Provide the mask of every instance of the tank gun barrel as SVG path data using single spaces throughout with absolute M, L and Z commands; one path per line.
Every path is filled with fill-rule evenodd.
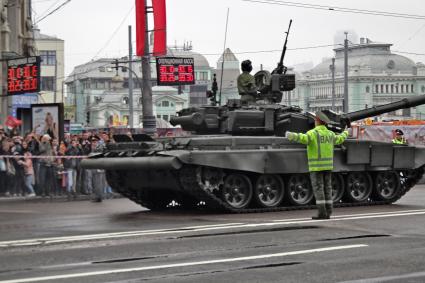
M 420 105 L 425 104 L 425 95 L 420 95 L 422 96 L 417 96 L 409 98 L 405 98 L 401 100 L 392 103 L 376 106 L 362 110 L 344 114 L 341 115 L 341 118 L 350 122 L 360 120 L 366 118 L 371 117 L 390 112 L 401 109 L 414 107 Z
M 365 109 L 348 113 L 338 114 L 332 111 L 328 110 L 322 110 L 328 117 L 332 122 L 327 125 L 334 129 L 339 131 L 345 128 L 345 127 L 349 127 L 350 123 L 356 121 L 370 117 L 373 117 L 382 114 L 387 113 L 401 109 L 409 108 L 425 104 L 425 95 L 422 95 L 413 97 L 405 98 L 398 101 Z

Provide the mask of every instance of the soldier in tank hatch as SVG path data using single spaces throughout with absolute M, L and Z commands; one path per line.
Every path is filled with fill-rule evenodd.
M 342 144 L 348 136 L 348 130 L 338 135 L 326 128 L 326 124 L 330 123 L 329 118 L 322 112 L 320 111 L 316 113 L 315 120 L 315 129 L 309 130 L 306 134 L 300 133 L 286 132 L 286 137 L 291 141 L 299 142 L 299 143 L 307 145 L 307 153 L 310 176 L 313 192 L 315 197 L 318 210 L 318 215 L 311 218 L 315 219 L 329 219 L 332 213 L 333 206 L 332 191 L 332 178 L 334 145 Z
M 255 78 L 250 73 L 252 70 L 252 64 L 250 60 L 244 60 L 241 64 L 242 74 L 239 75 L 237 79 L 237 84 L 239 95 L 241 95 L 241 100 L 244 101 L 251 102 L 255 102 L 255 99 L 257 95 L 257 87 L 255 82 Z

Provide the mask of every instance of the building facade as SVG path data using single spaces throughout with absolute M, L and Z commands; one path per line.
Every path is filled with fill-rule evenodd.
M 220 57 L 217 62 L 215 71 L 217 79 L 218 87 L 217 95 L 221 92 L 221 105 L 226 104 L 228 99 L 236 99 L 240 98 L 237 87 L 237 79 L 240 74 L 240 63 L 236 56 L 230 49 L 231 48 L 226 48 L 224 52 Z M 219 97 L 217 97 L 218 101 Z
M 43 34 L 41 34 L 39 29 L 34 29 L 34 37 L 37 50 L 37 55 L 41 57 L 41 66 L 40 87 L 41 89 L 39 99 L 40 103 L 62 103 L 64 99 L 64 72 L 65 68 L 64 63 L 64 41 L 56 37 Z
M 118 115 L 121 121 L 128 119 L 129 111 L 129 104 L 122 103 L 123 99 L 128 101 L 128 75 L 129 71 L 121 68 L 117 71 L 114 67 L 114 58 L 102 58 L 75 67 L 72 73 L 66 78 L 65 83 L 67 87 L 66 102 L 66 116 L 73 122 L 91 126 L 102 127 L 106 124 L 104 118 L 108 109 Z M 151 61 L 151 72 L 154 115 L 158 118 L 168 120 L 184 107 L 207 104 L 206 91 L 211 86 L 211 68 L 204 56 L 192 51 L 190 45 L 183 48 L 168 48 L 167 56 L 174 57 L 190 57 L 194 58 L 195 85 L 185 85 L 174 87 L 155 86 L 157 77 L 154 57 Z M 141 103 L 142 73 L 140 60 L 135 59 L 133 70 L 136 76 L 133 75 L 133 117 L 134 125 L 140 125 L 143 111 Z M 128 63 L 119 63 L 120 66 L 128 67 Z M 119 61 L 127 61 L 129 58 L 120 58 Z
M 359 110 L 396 101 L 406 97 L 425 94 L 425 64 L 417 63 L 406 57 L 391 52 L 391 44 L 373 42 L 369 39 L 361 38 L 360 43 L 351 45 L 348 50 L 348 112 Z M 297 87 L 293 92 L 291 103 L 299 106 L 308 111 L 316 111 L 326 109 L 331 109 L 333 99 L 336 113 L 342 111 L 344 95 L 344 48 L 336 48 L 335 53 L 335 94 L 332 98 L 332 84 L 331 59 L 327 59 L 310 70 L 297 75 Z M 419 106 L 412 109 L 400 110 L 383 115 L 389 119 L 400 119 L 421 118 L 425 117 L 425 106 Z
M 12 1 L 0 0 L 0 110 L 0 121 L 4 121 L 6 116 L 12 113 L 12 99 L 5 96 L 6 92 L 6 75 L 7 65 L 6 60 L 19 58 L 21 57 L 34 56 L 36 51 L 34 41 L 31 14 L 31 1 L 25 0 L 17 0 L 13 1 L 13 5 L 6 5 Z

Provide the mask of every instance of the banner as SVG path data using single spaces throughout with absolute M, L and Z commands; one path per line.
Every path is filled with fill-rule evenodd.
M 153 56 L 159 56 L 166 55 L 167 52 L 166 47 L 166 5 L 165 0 L 152 0 L 152 4 L 154 16 L 154 39 Z
M 145 43 L 146 24 L 146 11 L 145 0 L 135 0 L 136 10 L 136 55 L 139 56 L 143 56 L 144 54 L 144 50 L 146 42 Z
M 50 104 L 39 104 L 31 105 L 32 123 L 32 127 L 36 134 L 41 135 L 47 134 L 53 139 L 63 139 L 64 125 L 63 112 L 63 104 L 59 103 L 54 103 Z

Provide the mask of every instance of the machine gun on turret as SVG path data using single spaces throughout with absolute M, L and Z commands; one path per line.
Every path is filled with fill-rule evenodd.
M 290 21 L 281 55 L 280 60 L 278 63 L 276 68 L 271 73 L 267 71 L 263 70 L 257 72 L 254 76 L 256 83 L 259 92 L 258 99 L 263 99 L 270 103 L 280 103 L 282 99 L 282 91 L 292 91 L 295 87 L 295 74 L 287 74 L 287 67 L 283 63 L 285 56 L 287 48 L 288 37 L 292 23 L 292 18 Z

